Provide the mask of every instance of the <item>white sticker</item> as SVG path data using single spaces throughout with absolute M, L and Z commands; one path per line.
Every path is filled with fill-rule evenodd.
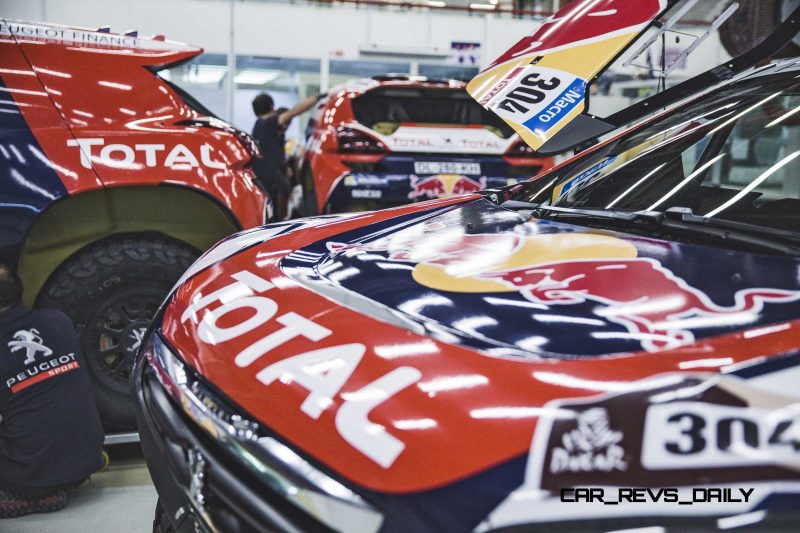
M 699 468 L 777 464 L 790 464 L 797 465 L 800 461 L 800 405 L 796 404 L 781 409 L 748 408 L 693 402 L 676 402 L 649 407 L 645 419 L 642 464 L 645 468 L 656 470 L 684 468 Z
M 566 117 L 574 109 L 582 104 L 587 84 L 585 80 L 566 72 L 534 65 L 530 65 L 517 75 L 516 79 L 489 101 L 487 107 L 504 119 L 514 124 L 520 125 L 543 138 L 547 132 Z

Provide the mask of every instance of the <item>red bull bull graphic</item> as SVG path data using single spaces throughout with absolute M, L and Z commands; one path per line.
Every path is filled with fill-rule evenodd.
M 405 286 L 408 298 L 418 287 L 422 308 L 402 304 L 401 310 L 413 309 L 412 316 L 429 323 L 432 319 L 469 335 L 468 343 L 478 339 L 484 346 L 501 344 L 513 351 L 520 347 L 535 352 L 543 347 L 531 344 L 546 338 L 548 353 L 578 355 L 598 353 L 657 352 L 689 346 L 710 333 L 758 325 L 765 317 L 793 313 L 800 298 L 800 287 L 775 279 L 775 285 L 759 280 L 718 291 L 713 284 L 686 275 L 675 263 L 665 264 L 656 258 L 677 252 L 674 248 L 660 250 L 656 240 L 637 245 L 637 241 L 611 235 L 570 231 L 558 224 L 531 222 L 515 226 L 514 231 L 464 234 L 465 221 L 441 217 L 368 243 L 327 242 L 327 249 L 343 272 L 366 271 L 365 263 L 380 261 L 377 268 L 390 269 L 398 276 L 392 286 Z M 455 316 L 446 307 L 465 309 L 466 318 Z M 391 302 L 375 294 L 374 299 L 392 307 Z M 493 317 L 503 314 L 514 324 Z M 433 298 L 430 289 L 443 296 Z M 472 324 L 480 324 L 480 332 Z
M 452 194 L 463 194 L 476 192 L 486 187 L 485 180 L 476 182 L 475 180 L 464 176 L 461 176 L 453 186 Z
M 413 200 L 428 199 L 432 199 L 440 197 L 476 192 L 486 188 L 486 177 L 481 177 L 476 180 L 462 175 L 454 175 L 442 174 L 421 178 L 414 175 L 411 176 L 411 191 L 408 195 L 408 198 Z
M 486 274 L 485 278 L 499 280 L 518 291 L 532 302 L 548 306 L 572 305 L 592 301 L 601 305 L 594 311 L 597 315 L 625 326 L 633 337 L 641 341 L 642 347 L 648 351 L 670 349 L 694 342 L 694 337 L 688 326 L 721 319 L 750 321 L 760 313 L 765 303 L 788 303 L 800 300 L 800 292 L 775 289 L 748 289 L 735 292 L 735 305 L 728 307 L 719 306 L 700 290 L 690 286 L 654 259 L 639 258 L 628 260 L 601 260 L 569 261 L 537 265 L 533 267 Z

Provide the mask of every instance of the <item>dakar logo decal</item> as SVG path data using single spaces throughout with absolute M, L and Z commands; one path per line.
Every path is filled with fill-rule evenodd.
M 628 465 L 624 460 L 625 451 L 619 444 L 623 438 L 623 433 L 611 429 L 607 410 L 603 408 L 593 408 L 582 412 L 577 415 L 577 427 L 562 436 L 562 446 L 557 446 L 553 448 L 550 464 L 550 470 L 552 474 L 600 471 L 609 472 L 616 470 L 625 471 Z
M 26 365 L 35 363 L 35 358 L 38 353 L 42 353 L 43 358 L 53 354 L 51 349 L 43 344 L 43 340 L 40 335 L 37 329 L 33 328 L 29 330 L 20 330 L 14 333 L 13 340 L 8 343 L 9 348 L 12 353 L 24 349 L 26 352 L 26 358 L 24 364 Z
M 348 245 L 329 243 L 329 250 L 334 251 L 349 247 L 373 251 L 389 251 L 389 260 L 414 263 L 412 275 L 417 283 L 439 291 L 466 293 L 490 293 L 517 292 L 541 310 L 590 302 L 598 303 L 593 312 L 598 318 L 626 327 L 626 337 L 639 342 L 644 350 L 651 352 L 679 347 L 694 342 L 692 326 L 729 323 L 723 318 L 734 316 L 745 322 L 755 322 L 766 303 L 781 304 L 800 300 L 800 292 L 774 288 L 751 288 L 735 291 L 732 306 L 719 306 L 706 293 L 692 286 L 654 259 L 638 257 L 638 249 L 628 241 L 607 235 L 576 233 L 539 234 L 508 233 L 492 234 L 455 234 L 456 227 L 448 230 L 449 236 L 444 240 L 440 232 L 409 232 L 405 235 L 396 234 L 368 244 Z

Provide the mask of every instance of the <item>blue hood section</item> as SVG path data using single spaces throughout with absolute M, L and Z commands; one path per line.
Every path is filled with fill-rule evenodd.
M 681 243 L 534 219 L 479 199 L 450 209 L 425 212 L 349 231 L 294 252 L 284 260 L 283 267 L 289 275 L 342 304 L 451 343 L 468 346 L 498 357 L 586 357 L 675 348 L 700 339 L 800 319 L 800 261 L 793 257 L 752 253 L 711 246 Z

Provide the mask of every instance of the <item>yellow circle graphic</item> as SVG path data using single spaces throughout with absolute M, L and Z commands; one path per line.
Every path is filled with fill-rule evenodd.
M 552 263 L 568 261 L 631 259 L 637 257 L 637 250 L 630 242 L 611 236 L 583 233 L 561 233 L 520 236 L 516 245 L 511 251 L 499 250 L 492 257 L 468 258 L 449 264 L 438 264 L 434 261 L 417 263 L 412 276 L 417 283 L 436 290 L 465 293 L 502 292 L 514 292 L 514 289 L 499 281 L 482 278 L 486 274 L 503 272 Z M 466 241 L 471 235 L 464 235 Z M 503 238 L 498 234 L 498 241 Z

